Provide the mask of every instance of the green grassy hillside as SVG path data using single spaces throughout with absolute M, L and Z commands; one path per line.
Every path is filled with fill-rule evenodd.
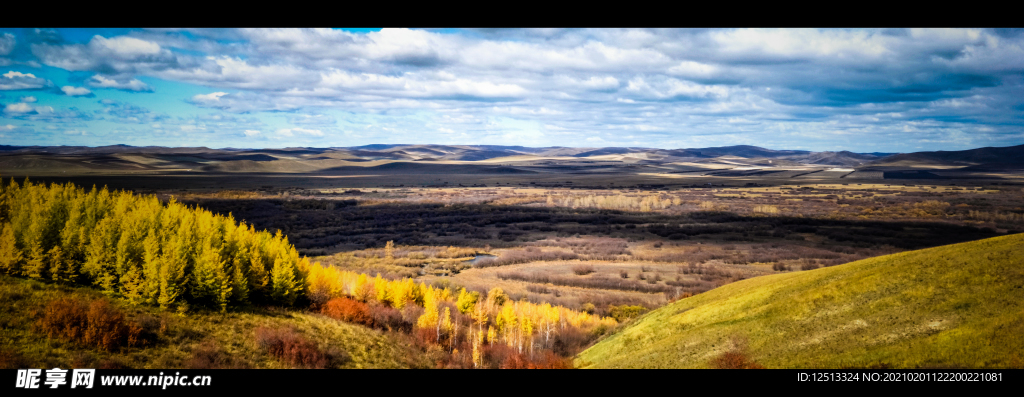
M 1024 366 L 1024 267 L 1024 234 L 1018 234 L 873 258 L 816 270 L 759 277 L 730 284 L 652 311 L 578 355 L 576 365 L 585 368 L 709 368 L 710 361 L 729 351 L 739 351 L 766 368 L 834 368 L 887 366 L 893 368 L 950 367 L 955 368 L 1000 368 Z

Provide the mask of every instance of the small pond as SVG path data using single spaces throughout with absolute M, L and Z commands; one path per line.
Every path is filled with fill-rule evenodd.
M 463 263 L 467 263 L 471 265 L 475 265 L 476 263 L 482 259 L 492 258 L 496 258 L 498 256 L 494 255 L 485 254 L 483 255 L 478 255 L 476 256 L 472 259 L 464 261 Z

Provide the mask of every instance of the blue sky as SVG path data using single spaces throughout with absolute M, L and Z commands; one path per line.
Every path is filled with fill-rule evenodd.
M 0 28 L 0 145 L 144 145 L 254 148 L 311 146 L 330 147 L 385 143 L 477 144 L 540 146 L 615 146 L 681 148 L 747 144 L 777 149 L 902 152 L 1024 145 L 1024 33 L 1018 30 L 966 29 L 574 29 L 48 29 Z

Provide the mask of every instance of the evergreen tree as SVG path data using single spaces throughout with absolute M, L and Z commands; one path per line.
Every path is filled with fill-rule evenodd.
M 13 227 L 9 224 L 3 224 L 0 233 L 0 271 L 12 275 L 21 275 L 21 269 L 23 258 L 22 250 L 18 249 Z
M 277 303 L 285 305 L 290 305 L 295 301 L 298 289 L 298 282 L 295 277 L 294 264 L 290 261 L 284 259 L 279 256 L 275 261 L 271 271 L 272 293 L 272 299 Z
M 145 282 L 144 284 L 143 295 L 147 303 L 154 304 L 158 303 L 158 299 L 160 294 L 161 276 L 160 240 L 158 234 L 157 229 L 151 229 L 147 235 L 143 242 L 143 273 Z

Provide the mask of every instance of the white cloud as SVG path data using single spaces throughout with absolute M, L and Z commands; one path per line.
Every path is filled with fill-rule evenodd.
M 307 106 L 324 105 L 328 103 L 319 103 L 314 99 L 295 96 L 273 96 L 266 94 L 257 94 L 245 91 L 238 93 L 232 93 L 216 92 L 208 94 L 201 94 L 193 96 L 189 101 L 197 106 L 224 110 L 235 113 L 244 113 L 262 111 L 292 111 Z
M 324 133 L 322 131 L 314 129 L 294 128 L 287 128 L 283 129 L 279 129 L 275 132 L 280 136 L 287 137 L 293 137 L 295 134 L 299 134 L 313 136 L 324 136 Z
M 84 87 L 64 86 L 61 89 L 66 95 L 71 96 L 84 96 L 88 95 L 92 93 L 91 91 Z
M 5 115 L 21 118 L 47 117 L 53 115 L 55 112 L 51 106 L 43 106 L 33 105 L 27 102 L 20 102 L 6 105 L 3 111 Z
M 26 74 L 21 73 L 16 71 L 10 71 L 6 73 L 2 76 L 10 79 L 19 78 L 36 78 L 36 76 L 30 73 Z
M 159 54 L 161 50 L 160 46 L 155 43 L 131 37 L 121 36 L 108 39 L 98 35 L 93 37 L 90 46 L 94 47 L 125 58 L 132 58 L 142 56 Z
M 720 72 L 720 68 L 714 65 L 687 60 L 682 62 L 677 65 L 673 66 L 666 71 L 670 74 L 684 77 L 695 78 L 706 78 L 714 76 Z
M 590 76 L 589 78 L 585 79 L 576 78 L 568 76 L 559 76 L 556 81 L 565 86 L 578 89 L 600 91 L 612 91 L 618 89 L 620 85 L 619 80 L 614 77 L 609 75 L 603 76 Z
M 93 75 L 87 83 L 91 86 L 101 88 L 112 88 L 129 91 L 152 91 L 152 88 L 140 80 L 132 78 L 123 78 L 119 79 L 106 77 L 101 75 Z
M 28 103 L 34 103 L 38 101 L 36 97 L 32 96 L 24 96 L 19 98 L 21 102 Z
M 3 112 L 8 113 L 13 113 L 17 114 L 33 112 L 35 107 L 26 103 L 14 103 L 12 104 L 7 104 Z
M 522 87 L 514 84 L 500 83 L 495 83 L 488 81 L 476 81 L 463 78 L 439 79 L 424 75 L 411 72 L 401 76 L 387 76 L 378 74 L 364 73 L 357 74 L 335 69 L 322 75 L 322 87 L 332 89 L 336 92 L 347 91 L 367 94 L 406 97 L 423 97 L 446 98 L 457 97 L 498 98 L 521 97 L 529 92 Z
M 705 98 L 720 98 L 728 96 L 730 90 L 726 86 L 716 85 L 704 85 L 688 81 L 671 78 L 660 78 L 646 79 L 638 75 L 629 81 L 626 90 L 651 99 L 668 99 L 678 97 Z
M 0 37 L 0 56 L 4 56 L 9 54 L 12 52 L 16 42 L 16 39 L 14 35 L 9 33 L 3 33 Z
M 53 44 L 39 43 L 31 45 L 31 51 L 43 64 L 72 71 L 91 71 L 107 74 L 128 74 L 143 73 L 175 67 L 187 66 L 188 59 L 182 59 L 168 50 L 160 47 L 157 43 L 126 36 L 119 36 L 107 39 L 96 34 L 87 44 Z
M 203 103 L 218 102 L 222 96 L 229 95 L 225 92 L 214 92 L 209 94 L 198 94 L 192 97 L 193 102 Z
M 23 73 L 15 71 L 10 71 L 7 73 L 3 74 L 0 80 L 0 90 L 26 90 L 42 88 L 53 85 L 50 81 L 37 77 L 31 73 Z
M 896 41 L 891 37 L 864 30 L 771 29 L 736 29 L 730 30 L 716 31 L 710 34 L 711 40 L 716 44 L 723 55 L 747 58 L 761 57 L 802 58 L 828 57 L 863 62 L 868 59 L 879 60 L 894 52 L 891 48 Z
M 283 90 L 296 87 L 308 87 L 317 83 L 320 78 L 318 72 L 309 70 L 293 65 L 270 61 L 264 64 L 253 64 L 238 57 L 224 56 L 210 56 L 198 61 L 203 65 L 190 68 L 170 68 L 153 72 L 153 75 L 164 79 L 184 81 L 192 83 L 243 89 L 266 89 Z
M 250 137 L 259 135 L 261 132 L 257 130 L 244 130 L 244 132 L 243 132 L 245 136 Z

